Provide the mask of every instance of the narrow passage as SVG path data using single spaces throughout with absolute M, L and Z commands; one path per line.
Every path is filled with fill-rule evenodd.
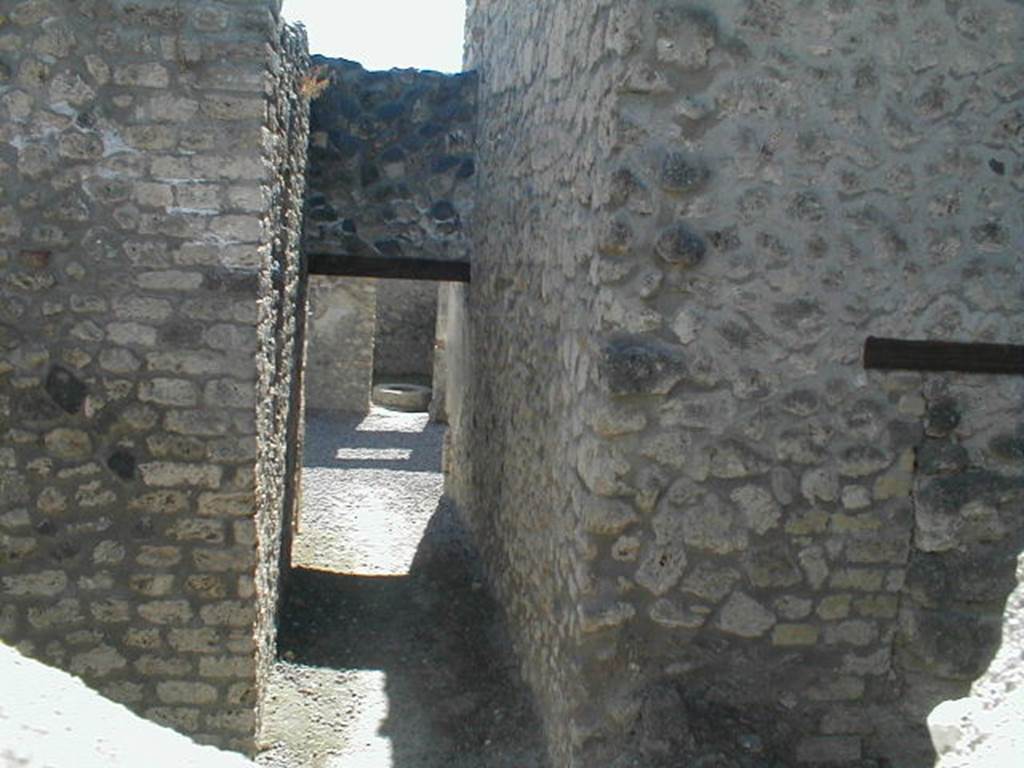
M 312 412 L 307 419 L 300 528 L 294 544 L 290 600 L 281 613 L 280 654 L 267 695 L 259 764 L 272 768 L 538 768 L 544 765 L 540 726 L 517 674 L 497 608 L 485 590 L 468 538 L 442 496 L 441 447 L 445 427 L 428 422 L 426 413 L 402 413 L 375 407 L 369 415 Z

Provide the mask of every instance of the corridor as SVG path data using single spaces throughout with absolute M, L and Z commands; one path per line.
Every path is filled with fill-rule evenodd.
M 496 607 L 484 588 L 468 539 L 442 497 L 441 454 L 444 426 L 428 423 L 426 413 L 404 413 L 376 408 L 367 416 L 317 412 L 308 415 L 300 528 L 294 544 L 290 597 L 282 612 L 279 657 L 267 695 L 259 764 L 272 768 L 536 768 L 543 765 L 540 727 L 515 668 Z

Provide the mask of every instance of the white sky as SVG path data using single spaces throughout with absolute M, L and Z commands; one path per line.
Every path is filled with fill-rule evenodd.
M 413 67 L 448 72 L 461 71 L 465 12 L 465 0 L 284 0 L 283 11 L 285 18 L 293 22 L 304 22 L 309 36 L 310 52 L 357 61 L 370 70 Z

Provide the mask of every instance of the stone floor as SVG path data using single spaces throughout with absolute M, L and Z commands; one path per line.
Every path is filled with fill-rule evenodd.
M 407 414 L 375 408 L 368 416 L 310 413 L 306 434 L 302 514 L 293 552 L 294 569 L 289 601 L 283 611 L 280 642 L 282 661 L 276 666 L 267 696 L 260 765 L 276 768 L 539 768 L 544 765 L 540 728 L 525 690 L 518 679 L 496 607 L 482 584 L 474 557 L 459 523 L 441 495 L 440 455 L 444 427 L 428 423 L 426 414 Z

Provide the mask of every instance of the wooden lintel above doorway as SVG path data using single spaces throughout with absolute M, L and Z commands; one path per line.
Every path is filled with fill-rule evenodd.
M 466 261 L 456 261 L 375 255 L 355 255 L 313 251 L 307 254 L 308 273 L 312 275 L 325 275 L 455 282 L 470 283 L 470 263 Z

